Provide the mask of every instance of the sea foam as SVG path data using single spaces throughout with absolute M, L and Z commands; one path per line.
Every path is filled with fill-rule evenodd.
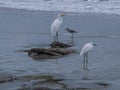
M 120 0 L 113 0 L 105 1 L 101 1 L 93 0 L 95 1 L 89 0 L 90 1 L 76 0 L 0 0 L 0 7 L 14 8 L 18 9 L 33 10 L 51 11 L 57 11 L 70 12 L 81 13 L 85 12 L 83 13 L 87 12 L 88 14 L 88 12 L 93 13 L 100 13 L 113 14 L 120 15 Z

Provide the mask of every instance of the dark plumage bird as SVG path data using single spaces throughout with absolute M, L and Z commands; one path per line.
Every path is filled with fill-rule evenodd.
M 71 43 L 74 43 L 74 36 L 73 36 L 76 32 L 77 34 L 77 31 L 67 28 L 66 27 L 67 33 L 68 31 L 71 35 Z
M 77 31 L 67 28 L 65 29 L 71 34 L 77 33 Z

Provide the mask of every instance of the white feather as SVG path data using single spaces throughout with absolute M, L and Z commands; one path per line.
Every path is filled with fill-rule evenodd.
M 59 15 L 53 22 L 51 25 L 51 34 L 52 36 L 56 36 L 56 34 L 59 30 L 63 20 Z
M 94 45 L 93 44 L 91 41 L 90 43 L 86 43 L 81 50 L 80 55 L 80 56 L 92 50 Z

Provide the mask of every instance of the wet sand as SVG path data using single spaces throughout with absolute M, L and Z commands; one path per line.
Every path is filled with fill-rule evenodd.
M 71 28 L 77 30 L 78 32 L 75 36 L 75 46 L 71 48 L 77 50 L 75 51 L 80 52 L 81 48 L 85 43 L 90 42 L 95 42 L 98 46 L 94 48 L 94 49 L 89 55 L 89 69 L 91 69 L 87 72 L 84 72 L 82 68 L 83 66 L 82 62 L 83 58 L 79 56 L 79 53 L 69 55 L 62 58 L 55 59 L 41 60 L 35 60 L 31 58 L 26 54 L 28 53 L 19 52 L 17 51 L 27 49 L 36 48 L 49 47 L 49 45 L 53 40 L 53 39 L 50 35 L 50 26 L 52 22 L 56 17 L 59 12 L 51 12 L 35 11 L 31 11 L 12 9 L 7 9 L 1 8 L 0 11 L 0 75 L 6 74 L 11 76 L 18 77 L 16 78 L 21 77 L 27 75 L 33 75 L 37 74 L 42 75 L 51 75 L 58 78 L 59 79 L 66 79 L 61 82 L 68 86 L 68 88 L 72 88 L 77 86 L 78 88 L 81 83 L 86 87 L 90 86 L 90 87 L 94 88 L 93 82 L 102 82 L 109 83 L 110 85 L 111 86 L 104 89 L 107 90 L 119 90 L 120 76 L 120 59 L 120 47 L 119 49 L 120 43 L 120 17 L 115 16 L 111 15 L 97 14 L 91 14 L 87 13 L 85 14 L 65 13 L 63 24 L 60 31 L 60 41 L 67 43 L 71 42 L 70 41 L 70 36 L 65 29 L 66 28 Z M 24 81 L 14 80 L 13 81 L 2 83 L 0 85 L 0 89 L 3 90 L 16 90 L 19 88 L 28 81 Z M 88 80 L 84 80 L 83 78 L 86 78 L 87 75 Z M 96 90 L 105 90 L 102 88 L 98 89 Z M 86 83 L 91 83 L 89 84 L 86 86 Z M 92 89 L 87 89 L 90 90 Z

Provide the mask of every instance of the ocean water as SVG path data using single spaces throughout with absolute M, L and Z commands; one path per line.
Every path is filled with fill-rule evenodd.
M 52 22 L 56 17 L 59 12 L 51 12 L 33 11 L 29 11 L 13 9 L 0 9 L 0 73 L 7 73 L 12 74 L 16 76 L 22 76 L 26 75 L 35 74 L 52 73 L 53 75 L 57 73 L 58 74 L 63 75 L 63 78 L 69 80 L 73 80 L 72 82 L 68 81 L 68 85 L 74 85 L 74 84 L 79 82 L 85 76 L 82 70 L 83 64 L 83 57 L 80 57 L 79 53 L 66 56 L 62 58 L 55 59 L 41 60 L 38 61 L 31 58 L 26 54 L 28 53 L 20 52 L 18 51 L 20 50 L 24 50 L 33 48 L 37 47 L 41 48 L 42 47 L 49 47 L 49 45 L 53 40 L 53 39 L 50 35 L 50 26 Z M 100 14 L 83 14 L 65 13 L 63 24 L 60 31 L 60 41 L 67 43 L 71 42 L 70 41 L 70 35 L 66 32 L 65 28 L 69 27 L 70 28 L 77 30 L 78 32 L 75 36 L 75 46 L 73 47 L 72 48 L 79 52 L 84 44 L 91 41 L 97 44 L 98 46 L 94 48 L 94 50 L 93 51 L 89 53 L 89 72 L 87 72 L 87 77 L 91 80 L 83 80 L 83 82 L 98 82 L 96 81 L 106 82 L 110 84 L 111 85 L 110 87 L 106 89 L 101 89 L 104 90 L 118 90 L 120 89 L 119 84 L 120 86 L 120 17 L 112 15 Z M 23 84 L 20 83 L 12 82 L 8 83 L 0 84 L 0 89 L 3 90 L 15 90 Z
M 120 15 L 120 0 L 114 0 L 104 1 L 100 2 L 99 0 L 90 0 L 86 1 L 82 0 L 0 0 L 0 7 L 15 8 L 19 9 L 34 10 L 50 11 L 55 11 L 70 12 L 80 13 L 84 12 L 85 14 L 85 12 L 98 13 L 102 13 L 111 14 Z

